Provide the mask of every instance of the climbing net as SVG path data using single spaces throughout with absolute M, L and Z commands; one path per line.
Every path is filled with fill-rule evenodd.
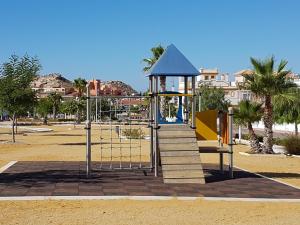
M 100 169 L 139 169 L 150 168 L 150 132 L 151 127 L 149 122 L 149 104 L 148 97 L 142 96 L 103 96 L 95 98 L 95 115 L 94 119 L 99 126 L 99 139 L 100 145 L 99 149 L 100 153 Z

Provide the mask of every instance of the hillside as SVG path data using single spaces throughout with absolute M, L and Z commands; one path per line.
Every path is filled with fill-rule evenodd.
M 135 90 L 129 85 L 121 81 L 103 81 L 102 80 L 100 89 L 102 89 L 102 90 L 107 88 L 111 90 L 118 91 L 120 95 L 125 95 L 123 96 L 135 94 L 139 93 Z
M 39 93 L 43 93 L 46 94 L 55 91 L 55 92 L 59 92 L 63 95 L 72 93 L 77 92 L 76 91 L 73 85 L 73 82 L 67 79 L 60 74 L 58 73 L 53 73 L 51 74 L 45 75 L 37 77 L 33 82 L 32 81 L 31 87 L 36 90 L 39 90 Z M 111 94 L 111 93 L 119 95 L 129 95 L 135 94 L 139 93 L 135 90 L 129 85 L 121 81 L 100 81 L 100 91 L 101 89 L 104 94 Z
M 51 73 L 53 74 L 43 75 L 45 76 L 40 76 L 32 83 L 32 87 L 35 88 L 61 88 L 72 89 L 73 87 L 73 85 L 71 81 L 63 77 L 61 74 L 57 73 Z

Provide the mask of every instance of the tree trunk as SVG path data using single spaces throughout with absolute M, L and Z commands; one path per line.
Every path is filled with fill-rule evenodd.
M 295 122 L 295 135 L 298 136 L 298 124 L 299 123 Z
M 167 114 L 166 113 L 167 109 L 166 111 L 166 106 L 165 97 L 161 96 L 160 99 L 160 111 L 162 115 L 162 117 L 166 117 Z M 166 76 L 160 76 L 160 86 L 161 92 L 167 91 L 166 90 Z
M 46 125 L 47 125 L 47 116 L 44 116 L 43 120 L 43 124 Z
M 76 112 L 77 116 L 76 114 L 77 120 L 77 124 L 80 124 L 81 122 L 80 118 L 81 120 L 81 114 L 80 110 L 77 110 L 77 114 Z
M 265 96 L 265 103 L 263 119 L 264 125 L 264 132 L 265 134 L 263 140 L 263 153 L 267 153 L 269 154 L 273 153 L 273 148 L 272 150 L 273 144 L 273 132 L 272 128 L 273 124 L 273 108 L 270 95 L 266 95 L 268 96 Z
M 13 114 L 12 121 L 12 142 L 15 143 L 15 114 Z
M 255 153 L 261 153 L 262 151 L 262 147 L 255 133 L 251 123 L 248 123 L 248 128 L 250 139 L 250 143 L 251 151 Z
M 53 106 L 53 118 L 55 121 L 56 117 L 56 108 L 57 107 Z
M 18 125 L 17 116 L 15 119 L 15 134 L 18 134 Z

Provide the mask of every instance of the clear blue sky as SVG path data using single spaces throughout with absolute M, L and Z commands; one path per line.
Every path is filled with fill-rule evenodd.
M 219 0 L 199 1 L 177 0 L 146 1 L 136 0 L 76 1 L 51 0 L 46 1 L 32 0 L 2 0 L 0 4 L 0 63 L 6 61 L 11 54 L 22 55 L 26 53 L 38 56 L 43 66 L 42 74 L 54 72 L 61 73 L 70 80 L 80 76 L 89 79 L 94 77 L 99 79 L 108 80 L 116 79 L 125 81 L 138 90 L 146 90 L 147 82 L 142 72 L 143 64 L 141 59 L 150 56 L 149 48 L 160 43 L 165 46 L 171 43 L 175 44 L 197 68 L 218 68 L 223 72 L 233 73 L 241 69 L 250 67 L 249 60 L 250 56 L 262 58 L 273 55 L 278 59 L 284 58 L 289 61 L 288 66 L 295 72 L 300 72 L 300 1 L 294 0 L 245 0 L 227 1 Z

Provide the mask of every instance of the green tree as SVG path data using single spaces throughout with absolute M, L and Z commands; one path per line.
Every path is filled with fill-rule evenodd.
M 76 99 L 71 99 L 73 100 L 63 102 L 61 106 L 61 110 L 62 112 L 67 114 L 74 115 L 77 113 L 79 105 L 78 107 L 78 101 L 74 100 Z M 74 120 L 74 129 L 75 127 L 76 122 L 77 120 L 77 116 Z
M 147 72 L 155 63 L 160 57 L 163 53 L 164 52 L 164 48 L 160 45 L 157 46 L 152 48 L 151 47 L 152 56 L 149 58 L 147 58 L 143 59 L 143 63 L 144 62 L 148 65 L 143 68 L 144 73 L 145 72 Z
M 48 124 L 48 114 L 51 113 L 52 109 L 53 109 L 52 104 L 49 99 L 50 98 L 43 98 L 39 100 L 36 108 L 37 112 L 43 119 L 43 124 L 46 125 Z
M 62 97 L 59 93 L 53 92 L 48 95 L 48 98 L 52 106 L 52 108 L 53 118 L 56 119 L 57 113 L 60 107 L 62 99 Z
M 149 58 L 144 58 L 143 61 L 144 62 L 147 64 L 143 69 L 144 72 L 148 71 L 153 66 L 163 53 L 164 52 L 164 48 L 160 45 L 157 46 L 152 48 L 151 49 L 152 56 Z M 166 91 L 166 76 L 160 76 L 160 88 L 162 92 Z M 160 100 L 160 106 L 163 116 L 165 116 L 166 111 L 166 107 L 164 97 L 161 97 Z
M 252 126 L 252 123 L 260 121 L 263 114 L 261 106 L 262 104 L 257 103 L 255 102 L 251 102 L 248 100 L 244 100 L 239 103 L 238 107 L 239 108 L 234 110 L 234 122 L 239 125 L 242 125 L 247 127 L 249 133 L 251 150 L 252 152 L 259 153 L 262 151 L 262 147 L 256 135 Z
M 0 108 L 8 113 L 12 121 L 12 141 L 15 142 L 15 128 L 17 117 L 24 114 L 32 108 L 36 100 L 34 91 L 30 87 L 31 82 L 36 78 L 41 66 L 38 59 L 35 57 L 31 57 L 26 55 L 21 58 L 15 55 L 12 55 L 7 62 L 2 65 L 0 71 Z
M 86 80 L 79 77 L 80 78 L 75 79 L 74 82 L 74 86 L 76 90 L 77 88 L 77 97 L 79 97 L 79 98 L 83 96 L 83 94 L 86 90 L 87 81 Z
M 274 107 L 274 118 L 276 122 L 280 124 L 285 123 L 293 123 L 295 126 L 295 135 L 298 135 L 298 125 L 300 122 L 300 89 L 298 88 L 291 88 L 285 93 L 277 95 L 273 97 Z
M 199 89 L 199 94 L 201 94 L 201 110 L 217 110 L 227 112 L 230 105 L 230 101 L 226 100 L 225 97 L 225 93 L 223 89 L 215 87 L 210 87 L 207 85 L 202 85 Z M 195 103 L 199 104 L 198 102 Z M 198 109 L 198 104 L 197 107 Z
M 296 85 L 288 79 L 287 76 L 291 71 L 285 69 L 288 62 L 282 59 L 276 70 L 274 67 L 275 61 L 273 57 L 262 60 L 251 58 L 251 63 L 253 67 L 253 74 L 244 75 L 245 81 L 241 87 L 252 92 L 263 101 L 264 107 L 263 109 L 264 111 L 263 117 L 264 127 L 263 149 L 263 153 L 273 153 L 273 132 L 272 128 L 273 124 L 273 108 L 272 97 L 279 94 L 283 93 L 290 88 Z
M 99 117 L 101 121 L 102 120 L 106 117 L 108 117 L 110 116 L 110 112 L 109 112 L 111 105 L 110 106 L 111 102 L 106 98 L 100 98 L 102 99 L 98 99 L 97 109 L 98 115 L 98 119 Z M 96 117 L 96 104 L 95 100 L 93 101 L 91 101 L 91 115 L 92 117 Z M 114 104 L 117 104 L 117 109 L 120 110 L 124 110 L 120 104 L 120 99 Z M 117 111 L 117 113 L 120 113 L 120 111 Z
M 78 102 L 80 102 L 83 95 L 83 94 L 86 90 L 87 81 L 86 80 L 79 77 L 80 78 L 75 79 L 74 82 L 74 86 L 77 90 L 77 98 Z M 83 108 L 78 107 L 77 116 L 77 123 L 79 124 L 81 120 L 81 116 Z M 80 106 L 80 103 L 79 104 Z

